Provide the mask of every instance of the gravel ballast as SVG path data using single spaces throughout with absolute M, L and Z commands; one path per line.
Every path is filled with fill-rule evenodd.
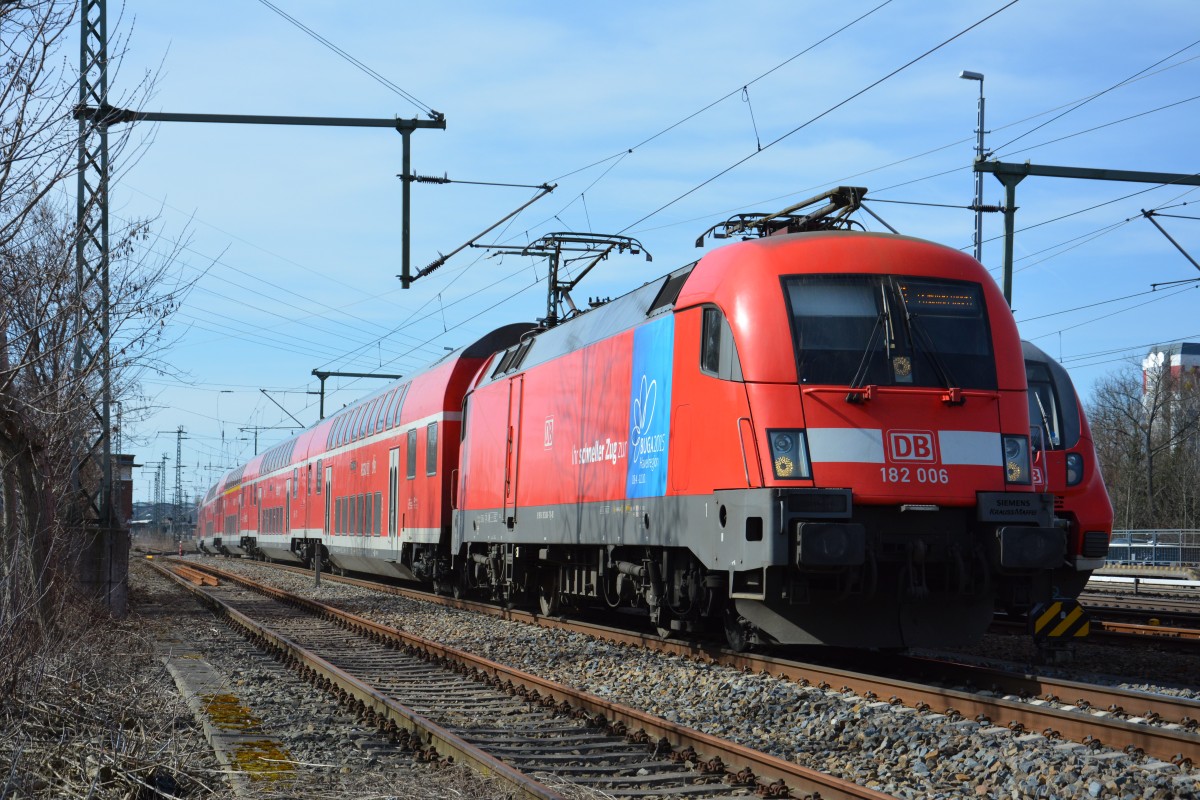
M 745 674 L 728 668 L 599 641 L 588 636 L 498 619 L 328 581 L 316 589 L 311 579 L 250 562 L 222 559 L 215 564 L 412 633 L 632 706 L 694 728 L 904 798 L 1190 798 L 1199 796 L 1197 774 L 1165 762 L 1083 745 L 898 706 L 766 676 Z

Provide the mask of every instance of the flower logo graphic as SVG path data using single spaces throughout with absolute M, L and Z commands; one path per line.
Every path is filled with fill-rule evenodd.
M 647 375 L 642 374 L 638 397 L 633 400 L 632 416 L 633 428 L 631 439 L 631 450 L 637 447 L 639 441 L 648 431 L 653 423 L 657 384 L 656 380 L 648 380 Z

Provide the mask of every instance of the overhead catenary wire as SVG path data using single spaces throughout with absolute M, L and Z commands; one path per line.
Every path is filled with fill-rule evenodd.
M 714 217 L 724 216 L 747 209 L 806 195 L 832 185 L 844 185 L 859 178 L 933 155 L 975 140 L 973 136 L 958 139 L 918 153 L 876 166 L 800 188 L 787 193 L 710 212 L 643 230 L 650 231 L 691 224 Z M 1166 110 L 1200 98 L 1200 96 L 1177 101 L 1053 139 L 1016 150 L 1009 155 L 1019 154 L 1151 114 Z M 968 164 L 922 176 L 872 190 L 872 201 L 881 202 L 880 193 L 951 174 L 972 169 Z M 993 132 L 1007 129 L 1052 113 L 1080 101 L 1075 99 L 1069 103 L 1044 110 L 1009 123 L 988 129 Z M 1196 57 L 1176 63 L 1152 73 L 1145 74 L 1130 83 L 1144 80 L 1200 58 Z
M 932 207 L 936 207 L 962 209 L 970 209 L 971 205 L 957 204 L 935 203 L 929 202 L 891 199 L 871 197 L 869 201 L 875 202 Z
M 268 0 L 259 0 L 260 3 L 270 9 L 293 25 L 386 88 L 392 91 L 408 101 L 433 119 L 441 119 L 443 115 L 367 65 L 362 62 Z
M 239 333 L 249 333 L 274 331 L 286 324 L 294 324 L 313 319 L 320 319 L 345 329 L 356 336 L 371 335 L 359 328 L 329 316 L 325 311 L 337 311 L 363 324 L 378 325 L 362 317 L 345 312 L 343 307 L 330 307 L 327 302 L 305 296 L 287 287 L 229 263 L 220 256 L 214 257 L 204 254 L 182 241 L 159 236 L 158 239 L 168 241 L 173 248 L 195 254 L 209 262 L 208 266 L 201 268 L 175 256 L 174 262 L 197 272 L 201 278 L 215 266 L 219 266 L 268 286 L 275 291 L 269 295 L 271 300 L 283 307 L 299 312 L 300 316 L 286 314 L 251 303 L 246 297 L 260 297 L 260 293 L 248 285 L 226 278 L 224 283 L 245 291 L 246 295 L 230 295 L 203 285 L 191 285 L 199 278 L 190 280 L 188 291 L 197 291 L 214 296 L 230 304 L 241 306 L 259 315 L 272 316 L 281 320 L 277 326 L 252 325 L 236 317 L 210 310 L 203 311 L 218 320 L 228 320 L 241 326 Z M 279 293 L 293 296 L 323 310 L 315 311 L 281 299 Z M 310 324 L 309 329 L 346 339 L 348 333 L 315 327 Z M 279 333 L 289 339 L 318 344 L 301 336 Z M 151 246 L 149 251 L 163 257 L 173 255 L 156 250 Z M 374 344 L 382 339 L 372 337 L 365 345 Z M 230 334 L 228 330 L 213 330 L 210 332 Z
M 586 204 L 586 199 L 581 194 L 579 199 Z M 596 207 L 598 204 L 594 202 L 594 197 L 593 199 L 593 207 Z M 418 307 L 418 312 L 413 312 L 414 316 L 417 315 L 420 310 Z M 614 159 L 619 163 L 620 163 L 620 159 Z M 624 153 L 627 155 L 629 152 Z M 878 198 L 881 199 L 883 198 Z M 902 202 L 904 201 L 899 201 Z M 586 208 L 585 211 L 586 213 Z M 460 274 L 462 273 L 457 273 Z M 375 340 L 378 341 L 380 340 Z
M 1135 216 L 1126 218 L 1119 221 L 1048 247 L 1036 252 L 1027 254 L 1017 259 L 1018 262 L 1028 259 L 1049 251 L 1058 249 L 1075 242 L 1080 243 L 1047 257 L 1023 266 L 1018 271 L 1022 271 L 1052 258 L 1056 257 L 1069 250 L 1107 234 L 1149 214 L 1171 217 L 1175 215 L 1166 215 L 1159 213 L 1157 209 L 1152 209 Z M 1200 187 L 1193 187 L 1177 197 L 1181 197 L 1194 192 Z M 1158 208 L 1171 208 L 1187 204 L 1186 200 L 1184 203 L 1162 206 Z M 990 272 L 995 272 L 1000 268 L 992 268 Z M 1152 284 L 1152 292 L 1158 284 Z M 1165 188 L 1165 184 L 1156 188 Z
M 1129 224 L 1129 219 L 1118 222 L 1054 244 L 1036 252 L 1027 254 L 1014 260 L 1014 264 L 1028 260 L 1044 253 L 1050 253 L 1044 257 L 1024 264 L 1018 268 L 1014 269 L 1014 273 L 1022 272 L 1033 267 L 1059 257 L 1066 253 L 1090 243 L 1094 240 L 1112 233 L 1125 225 Z M 1003 267 L 995 267 L 988 270 L 993 273 L 999 272 Z
M 1154 113 L 1165 110 L 1200 99 L 1200 94 L 1116 120 L 1013 151 L 1009 156 L 1028 153 L 1033 150 L 1070 139 Z M 973 167 L 964 165 L 910 179 L 874 190 L 871 197 L 874 202 L 884 202 L 877 194 L 955 173 L 969 171 Z M 965 139 L 906 159 L 839 179 L 833 183 L 840 183 L 911 160 L 943 150 L 966 141 Z M 998 236 L 984 241 L 995 241 Z M 804 192 L 800 189 L 796 194 Z
M 778 69 L 789 61 L 808 51 L 812 47 L 806 49 L 800 53 L 797 54 L 787 61 L 783 62 L 782 63 L 771 70 L 767 72 L 755 79 L 756 80 L 768 74 L 775 69 Z M 888 3 L 884 3 L 875 7 L 869 11 L 865 14 L 856 19 L 856 20 L 853 22 L 849 24 L 854 24 L 854 22 L 858 22 L 859 21 L 867 16 L 872 13 L 873 13 L 881 8 Z M 623 156 L 626 155 L 630 152 L 632 152 L 633 151 L 627 149 L 626 151 L 622 151 L 622 152 L 615 155 L 619 156 Z M 639 146 L 644 143 L 649 141 L 656 137 L 651 137 L 638 144 L 638 146 Z M 844 27 L 830 35 L 834 35 L 844 29 L 846 28 Z M 670 127 L 669 127 L 664 129 L 659 133 L 667 132 L 665 131 L 670 130 Z M 753 83 L 755 81 L 751 81 L 744 85 L 749 85 L 749 83 Z M 730 93 L 731 94 L 736 93 L 736 91 L 741 91 L 739 90 L 735 90 L 735 91 Z M 656 134 L 655 136 L 659 135 L 660 134 Z M 820 41 L 825 41 L 824 39 Z M 345 324 L 343 323 L 338 323 L 341 324 Z M 880 198 L 878 199 L 882 199 L 884 198 Z M 820 43 L 819 41 L 818 44 Z
M 1136 79 L 1143 74 L 1184 52 L 1200 44 L 1200 40 L 1197 40 L 1123 80 L 1087 98 L 1025 132 L 1019 135 L 1000 146 L 993 148 L 993 152 L 998 153 L 1029 134 L 1046 126 L 1067 115 L 1098 98 Z
M 1020 0 L 1010 0 L 1009 2 L 909 61 L 802 123 L 695 186 L 621 229 L 618 233 L 625 233 L 719 178 L 763 152 L 845 105 L 944 47 L 1015 4 Z
M 974 137 L 965 137 L 925 151 L 858 172 L 801 188 L 787 194 L 724 209 L 646 230 L 658 230 L 736 212 L 748 208 L 807 194 L 831 185 L 841 185 L 870 174 L 935 154 L 974 140 Z M 1187 98 L 1164 105 L 1017 150 L 1013 154 L 1025 152 L 1171 108 L 1200 98 L 1196 96 Z M 875 202 L 884 201 L 877 195 L 883 192 L 958 172 L 970 170 L 971 166 L 959 166 L 873 190 L 872 197 Z M 993 132 L 1008 129 L 1061 109 L 1076 106 L 1087 99 L 1097 96 L 1093 94 L 990 129 Z M 1137 73 L 1138 77 L 1125 80 L 1120 86 L 1125 86 L 1144 80 L 1200 58 L 1197 56 L 1168 66 L 1154 72 L 1149 72 L 1153 65 Z M 1161 64 L 1165 58 L 1156 63 Z
M 329 307 L 328 301 L 304 295 L 288 287 L 230 263 L 221 256 L 213 256 L 203 253 L 181 240 L 172 239 L 159 235 L 158 239 L 167 241 L 172 247 L 195 255 L 209 262 L 208 266 L 201 268 L 177 258 L 176 262 L 200 273 L 198 277 L 202 277 L 218 266 L 262 284 L 274 291 L 273 301 L 301 313 L 301 317 L 289 317 L 288 321 L 299 322 L 314 318 L 318 318 L 360 334 L 363 332 L 346 322 L 334 318 L 323 312 L 332 311 L 341 313 L 355 321 L 364 324 L 375 324 L 362 317 L 345 311 L 344 307 Z M 196 288 L 215 294 L 232 303 L 245 305 L 252 310 L 273 313 L 252 306 L 240 297 L 232 297 L 204 287 Z M 310 304 L 322 311 L 316 311 L 279 299 L 278 294 L 286 294 Z M 259 293 L 248 285 L 225 278 L 224 282 L 237 288 L 246 290 L 251 297 Z M 164 257 L 168 255 L 150 247 L 149 251 Z M 366 299 L 374 299 L 394 292 L 386 292 Z M 114 219 L 122 219 L 113 214 Z
M 631 146 L 611 155 L 570 171 L 555 178 L 550 182 L 556 182 L 616 158 L 627 155 L 734 96 L 739 94 L 745 89 L 763 79 L 862 21 L 894 1 L 886 0 L 869 10 L 761 74 L 715 100 Z
M 583 190 L 549 217 L 531 227 L 536 230 L 553 219 L 557 219 L 589 190 L 606 177 L 620 162 L 640 148 L 737 95 L 748 92 L 748 87 L 762 80 L 792 62 L 835 37 L 889 5 L 894 0 L 886 0 L 877 5 L 781 62 L 731 91 L 631 146 L 611 155 L 570 171 L 552 179 L 551 183 L 556 183 L 566 178 L 608 162 L 613 162 Z M 762 149 L 761 142 L 758 142 L 758 150 Z M 757 140 L 757 124 L 755 130 Z
M 522 293 L 536 286 L 539 281 L 535 281 L 521 288 L 478 312 L 480 314 L 486 313 L 505 304 L 510 302 Z M 434 335 L 425 340 L 422 344 L 427 344 L 432 342 L 441 336 L 441 332 Z M 345 389 L 352 385 L 356 384 L 360 379 L 352 379 L 340 388 Z M 395 363 L 397 358 L 379 365 L 381 369 Z M 313 404 L 311 402 L 305 405 L 305 410 L 311 408 Z M 506 280 L 513 276 L 508 276 L 502 280 Z M 492 287 L 487 287 L 478 291 L 483 291 L 487 288 Z
M 285 325 L 292 325 L 312 316 L 324 316 L 309 313 L 304 309 L 276 298 L 271 299 L 285 307 L 304 312 L 305 316 L 297 317 L 250 302 L 245 295 L 232 295 L 201 285 L 196 285 L 191 291 L 212 296 L 233 305 L 243 307 L 257 315 L 277 318 L 280 322 L 275 325 L 254 325 L 237 316 L 221 313 L 211 309 L 197 309 L 201 313 L 207 315 L 208 319 L 185 313 L 183 317 L 190 318 L 197 322 L 210 322 L 221 327 L 213 328 L 201 327 L 201 329 L 227 337 L 249 334 L 259 336 L 263 343 L 273 345 L 300 342 L 323 348 L 328 346 L 301 335 L 277 331 Z M 244 284 L 227 282 L 236 288 L 246 289 L 249 297 L 260 296 Z M 311 356 L 311 351 L 300 350 L 293 347 L 285 347 L 290 352 Z M 341 336 L 346 334 L 337 334 L 310 326 L 310 330 Z M 197 342 L 192 346 L 201 346 L 210 342 Z M 178 263 L 189 266 L 186 262 L 177 259 Z M 351 328 L 356 334 L 363 332 Z
M 1160 297 L 1117 310 L 1108 314 L 1083 321 L 1079 323 L 1056 330 L 1034 336 L 1026 337 L 1032 340 L 1040 339 L 1097 322 L 1128 311 L 1171 298 L 1191 289 L 1200 288 L 1196 286 L 1187 286 L 1172 292 L 1163 293 Z
M 130 184 L 126 181 L 121 181 L 121 188 L 132 191 L 156 202 L 162 207 L 175 212 L 187 218 L 188 224 L 195 223 L 209 228 L 229 238 L 268 255 L 339 287 L 346 288 L 344 281 L 337 280 L 328 273 L 305 264 L 268 248 L 206 220 L 193 213 L 182 210 L 149 193 Z M 377 299 L 382 296 L 387 296 L 400 292 L 399 288 L 381 293 L 358 290 L 365 299 Z M 243 272 L 249 276 L 257 278 L 253 273 Z M 169 240 L 175 242 L 179 240 Z
M 1123 346 L 1103 350 L 1065 356 L 1062 360 L 1063 364 L 1122 353 L 1129 353 L 1158 345 L 1165 341 L 1180 341 L 1189 339 L 1200 338 L 1200 332 L 1182 335 L 1172 336 L 1157 340 L 1134 345 Z
M 1140 292 L 1124 295 L 1066 309 L 1062 309 L 1057 311 L 1017 320 L 1017 324 L 1021 324 L 1077 311 L 1093 308 L 1112 303 L 1156 293 L 1156 289 L 1151 289 Z

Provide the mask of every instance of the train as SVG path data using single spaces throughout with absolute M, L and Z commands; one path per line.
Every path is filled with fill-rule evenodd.
M 1075 598 L 1082 591 L 1093 571 L 1104 566 L 1111 538 L 1114 515 L 1082 403 L 1066 369 L 1057 361 L 1031 342 L 1022 340 L 1022 348 L 1026 369 L 1034 460 L 1032 476 L 1035 489 L 1053 496 L 1056 520 L 1067 532 L 1067 549 L 1063 563 L 1053 575 L 1054 597 Z
M 222 476 L 200 502 L 196 535 L 203 549 L 386 575 L 427 584 L 444 593 L 526 604 L 549 616 L 596 608 L 626 619 L 633 608 L 662 636 L 723 637 L 732 648 L 806 644 L 892 649 L 971 644 L 983 636 L 997 606 L 1022 611 L 1076 586 L 1090 566 L 1103 520 L 1085 508 L 1100 475 L 1093 456 L 1083 456 L 1087 482 L 1070 483 L 1086 425 L 1060 401 L 1054 429 L 1039 412 L 1032 426 L 1027 359 L 1011 313 L 993 280 L 975 259 L 943 245 L 895 234 L 828 229 L 747 238 L 714 249 L 698 260 L 551 327 L 532 322 L 503 325 L 411 376 L 389 384 Z M 1064 474 L 1061 511 L 1046 476 Z M 1047 364 L 1051 389 L 1065 375 Z

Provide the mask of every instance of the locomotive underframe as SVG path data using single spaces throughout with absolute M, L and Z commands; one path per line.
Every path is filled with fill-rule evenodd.
M 1053 570 L 1063 565 L 1065 534 L 1053 524 L 1050 501 L 1028 495 L 1015 519 L 1003 505 L 1012 494 L 981 495 L 977 506 L 942 508 L 854 504 L 849 490 L 747 489 L 716 492 L 708 497 L 671 497 L 634 501 L 518 509 L 511 521 L 495 512 L 457 512 L 449 575 L 464 589 L 500 599 L 538 601 L 543 613 L 554 614 L 567 605 L 643 608 L 660 632 L 724 629 L 732 641 L 898 647 L 977 641 L 990 622 L 996 604 L 1019 611 L 1051 596 Z

